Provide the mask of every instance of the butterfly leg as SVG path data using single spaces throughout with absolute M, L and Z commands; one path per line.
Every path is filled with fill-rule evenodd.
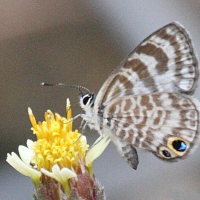
M 81 134 L 84 134 L 85 132 L 85 127 L 87 126 L 87 122 L 84 118 L 84 114 L 79 114 L 77 115 L 71 119 L 68 123 L 73 121 L 79 117 L 83 118 L 82 119 L 81 124 L 79 128 L 81 129 Z
M 81 114 L 79 114 L 77 115 L 70 120 L 69 119 L 68 123 L 72 122 L 79 117 L 81 117 Z

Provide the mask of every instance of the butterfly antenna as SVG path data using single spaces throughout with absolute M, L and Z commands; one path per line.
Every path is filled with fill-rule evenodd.
M 90 92 L 91 91 L 87 88 L 83 86 L 75 85 L 68 85 L 61 83 L 55 84 L 43 82 L 43 83 L 40 84 L 43 86 L 60 86 L 58 87 L 62 86 L 60 87 L 65 87 L 79 90 L 82 94 L 82 90 L 80 89 L 83 89 L 87 91 L 89 94 Z

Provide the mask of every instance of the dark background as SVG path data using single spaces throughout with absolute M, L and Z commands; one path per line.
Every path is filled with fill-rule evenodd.
M 31 180 L 17 172 L 5 162 L 6 154 L 13 151 L 17 153 L 19 144 L 26 145 L 27 138 L 36 139 L 30 130 L 31 125 L 28 118 L 27 109 L 30 105 L 38 121 L 43 119 L 43 114 L 48 109 L 65 116 L 65 101 L 68 96 L 73 106 L 73 116 L 81 112 L 78 103 L 78 91 L 64 88 L 50 87 L 40 87 L 40 81 L 82 85 L 97 93 L 104 81 L 111 72 L 129 52 L 133 50 L 142 40 L 154 31 L 168 23 L 175 21 L 181 22 L 190 32 L 196 47 L 196 51 L 200 56 L 200 1 L 190 0 L 173 1 L 147 0 L 128 0 L 122 1 L 118 0 L 112 1 L 108 0 L 96 1 L 70 1 L 64 0 L 50 1 L 10 0 L 1 0 L 0 5 L 0 106 L 1 115 L 0 120 L 0 199 L 4 200 L 23 199 L 31 199 L 31 194 L 35 190 Z M 140 164 L 137 171 L 132 170 L 129 166 L 122 161 L 113 144 L 110 144 L 104 153 L 94 164 L 94 171 L 99 181 L 104 185 L 108 199 L 113 200 L 123 199 L 132 200 L 200 200 L 200 148 L 189 158 L 174 164 L 170 164 L 160 161 L 151 154 L 139 151 Z M 91 144 L 99 135 L 95 131 L 91 132 L 87 129 L 87 138 Z M 200 101 L 200 92 L 198 88 L 195 95 Z M 78 128 L 80 120 L 74 123 L 74 128 Z

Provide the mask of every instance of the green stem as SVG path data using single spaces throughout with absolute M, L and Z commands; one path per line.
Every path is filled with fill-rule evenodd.
M 89 175 L 91 176 L 89 177 L 93 177 L 93 162 L 87 166 Z
M 70 190 L 68 180 L 67 181 L 62 184 L 63 183 L 61 183 L 65 192 L 65 193 L 69 195 L 70 194 Z

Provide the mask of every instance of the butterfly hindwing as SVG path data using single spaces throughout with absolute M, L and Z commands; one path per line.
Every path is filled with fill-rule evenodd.
M 136 170 L 138 165 L 139 161 L 136 149 L 133 146 L 133 145 L 128 142 L 125 142 L 127 141 L 120 139 L 122 138 L 117 137 L 114 135 L 111 136 L 113 142 L 115 145 L 117 149 L 119 154 L 121 155 L 125 162 L 127 162 L 132 168 Z
M 113 134 L 121 140 L 130 144 L 135 148 L 138 148 L 150 151 L 160 158 L 171 161 L 175 161 L 179 158 L 185 158 L 190 152 L 194 150 L 199 141 L 200 107 L 200 103 L 194 98 L 187 95 L 176 93 L 152 93 L 154 94 L 139 95 L 133 96 L 131 95 L 126 97 L 115 99 L 104 109 L 104 126 L 109 127 Z

